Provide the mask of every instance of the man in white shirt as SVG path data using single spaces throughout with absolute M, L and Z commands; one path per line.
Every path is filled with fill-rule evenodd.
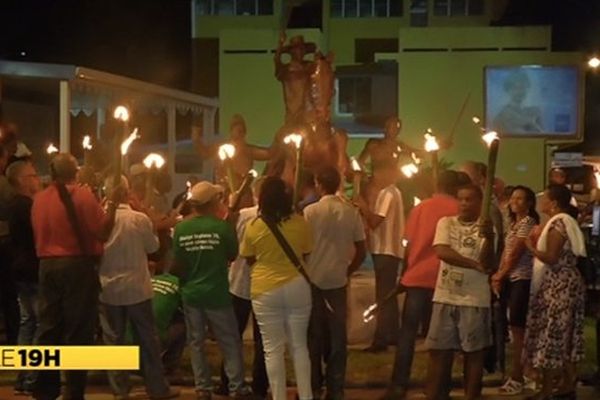
M 473 400 L 481 397 L 481 384 L 485 351 L 492 343 L 489 274 L 493 271 L 494 253 L 494 235 L 491 222 L 478 223 L 481 210 L 482 192 L 478 186 L 470 185 L 458 189 L 459 216 L 445 217 L 438 222 L 434 243 L 434 249 L 440 260 L 440 266 L 433 298 L 434 305 L 429 329 L 425 344 L 430 352 L 427 382 L 427 398 L 434 400 L 448 398 L 450 388 L 452 364 L 455 351 L 462 351 L 464 355 L 464 372 L 466 399 Z
M 347 201 L 336 195 L 341 179 L 337 168 L 325 168 L 316 175 L 316 191 L 321 197 L 319 201 L 304 208 L 304 216 L 311 226 L 314 237 L 314 247 L 307 264 L 306 271 L 313 285 L 313 306 L 309 328 L 308 342 L 311 359 L 311 380 L 314 393 L 320 393 L 322 386 L 326 383 L 327 399 L 340 400 L 344 398 L 344 387 L 347 355 L 346 351 L 347 285 L 349 276 L 361 266 L 366 254 L 364 226 L 358 210 Z M 326 364 L 325 381 L 322 370 L 322 361 Z
M 123 192 L 113 198 L 119 199 L 114 227 L 108 240 L 104 246 L 104 255 L 98 272 L 102 289 L 100 296 L 101 308 L 100 318 L 105 345 L 124 345 L 126 340 L 126 330 L 130 322 L 134 335 L 140 346 L 141 357 L 141 366 L 147 390 L 151 399 L 168 399 L 178 397 L 179 392 L 171 389 L 165 377 L 160 354 L 160 343 L 154 318 L 151 299 L 153 294 L 150 272 L 148 268 L 147 255 L 159 250 L 159 242 L 149 217 L 142 213 L 132 210 L 128 203 L 128 181 L 123 176 L 121 186 L 115 189 Z M 128 373 L 124 371 L 108 371 L 109 381 L 116 398 L 123 399 L 128 398 L 131 387 Z M 112 192 L 112 179 L 108 179 L 105 186 Z
M 377 197 L 368 203 L 360 196 L 356 201 L 369 231 L 369 250 L 373 259 L 375 275 L 375 295 L 378 302 L 382 300 L 390 291 L 395 290 L 399 266 L 404 254 L 402 243 L 404 232 L 405 220 L 403 207 L 402 194 L 396 186 L 399 171 L 395 163 L 380 166 L 372 181 L 371 186 L 377 190 Z M 372 344 L 366 351 L 376 353 L 386 351 L 388 344 L 396 344 L 399 327 L 399 316 L 397 302 L 390 301 L 383 306 L 377 316 L 376 323 L 376 328 Z
M 231 264 L 228 275 L 229 281 L 229 290 L 232 296 L 232 304 L 237 321 L 240 335 L 242 337 L 249 321 L 252 308 L 250 293 L 250 267 L 245 258 L 238 255 L 235 261 Z M 266 399 L 269 386 L 265 363 L 263 343 L 258 325 L 254 317 L 252 318 L 254 347 L 254 354 L 252 370 L 252 393 Z M 241 242 L 244 235 L 247 223 L 258 216 L 258 205 L 244 208 L 239 211 L 236 223 L 236 234 L 239 242 Z M 222 364 L 221 371 L 221 382 L 220 387 L 215 390 L 215 394 L 228 395 L 228 379 Z M 260 190 L 264 177 L 262 177 L 253 182 L 253 199 L 255 204 L 257 204 Z

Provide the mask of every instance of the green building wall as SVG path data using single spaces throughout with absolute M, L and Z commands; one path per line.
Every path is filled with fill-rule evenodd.
M 582 55 L 578 53 L 558 53 L 550 51 L 551 33 L 549 27 L 488 27 L 489 16 L 468 19 L 448 17 L 443 21 L 431 17 L 430 22 L 438 27 L 413 28 L 407 27 L 408 15 L 406 8 L 402 18 L 357 18 L 353 19 L 329 18 L 329 4 L 325 1 L 323 30 L 313 29 L 287 31 L 287 35 L 303 34 L 306 40 L 316 42 L 322 50 L 334 50 L 336 66 L 355 64 L 354 43 L 357 38 L 397 38 L 399 45 L 398 53 L 377 54 L 375 58 L 398 61 L 398 113 L 404 124 L 402 135 L 404 140 L 417 147 L 422 147 L 422 133 L 427 128 L 432 128 L 440 137 L 448 134 L 466 97 L 470 92 L 470 100 L 456 131 L 454 146 L 440 156 L 456 165 L 468 159 L 485 161 L 486 149 L 480 138 L 480 133 L 470 120 L 473 115 L 483 117 L 483 89 L 484 69 L 487 65 L 551 64 L 582 64 Z M 284 110 L 282 88 L 274 76 L 273 57 L 279 34 L 281 2 L 276 0 L 274 17 L 201 17 L 196 28 L 197 36 L 219 38 L 219 98 L 221 106 L 219 116 L 221 132 L 226 133 L 232 114 L 239 113 L 245 117 L 249 131 L 249 142 L 262 145 L 270 144 L 278 128 L 282 125 Z M 547 164 L 546 145 L 543 139 L 507 139 L 502 139 L 497 174 L 507 182 L 525 184 L 537 190 L 543 188 Z M 350 139 L 348 155 L 357 155 L 364 145 L 364 139 Z

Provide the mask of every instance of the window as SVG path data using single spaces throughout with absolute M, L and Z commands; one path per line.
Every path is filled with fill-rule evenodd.
M 434 15 L 439 16 L 475 16 L 484 14 L 484 0 L 434 0 Z
M 402 6 L 403 0 L 331 0 L 331 17 L 343 17 L 347 18 L 360 17 L 394 17 L 402 15 Z
M 249 16 L 256 15 L 273 15 L 273 0 L 196 0 L 196 6 L 198 15 L 222 15 L 220 16 L 235 15 Z
M 336 105 L 336 113 L 340 115 L 355 115 L 369 112 L 371 109 L 371 79 L 368 77 L 344 77 L 338 79 L 338 102 Z
M 427 0 L 411 0 L 410 13 L 410 25 L 416 27 L 426 27 L 428 24 L 428 4 Z

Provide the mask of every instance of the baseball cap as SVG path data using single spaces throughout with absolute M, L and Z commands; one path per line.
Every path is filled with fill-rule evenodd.
M 222 186 L 213 184 L 207 181 L 202 181 L 194 185 L 191 189 L 191 196 L 189 200 L 199 205 L 204 204 L 212 200 L 215 196 L 224 192 L 224 188 Z

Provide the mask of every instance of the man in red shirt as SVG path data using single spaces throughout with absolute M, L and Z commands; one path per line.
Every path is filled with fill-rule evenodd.
M 39 319 L 37 345 L 94 345 L 99 288 L 97 265 L 103 250 L 103 241 L 107 240 L 114 224 L 116 205 L 109 200 L 106 215 L 89 188 L 77 185 L 75 181 L 78 169 L 76 158 L 68 154 L 61 153 L 55 156 L 51 163 L 53 181 L 50 186 L 35 196 L 32 208 L 32 223 L 37 255 L 40 259 L 39 278 Z M 40 371 L 34 389 L 34 398 L 38 400 L 54 400 L 60 396 L 60 371 Z M 84 400 L 87 371 L 67 371 L 65 397 L 71 400 Z
M 399 283 L 406 291 L 401 324 L 399 333 L 391 385 L 381 400 L 399 400 L 405 398 L 408 387 L 418 327 L 423 319 L 423 315 L 431 315 L 432 301 L 440 262 L 433 248 L 433 242 L 438 221 L 443 217 L 458 215 L 458 202 L 455 197 L 457 186 L 457 174 L 453 171 L 446 171 L 440 174 L 437 190 L 431 199 L 424 200 L 409 213 L 405 231 L 405 238 L 408 243 L 405 252 L 406 263 Z

